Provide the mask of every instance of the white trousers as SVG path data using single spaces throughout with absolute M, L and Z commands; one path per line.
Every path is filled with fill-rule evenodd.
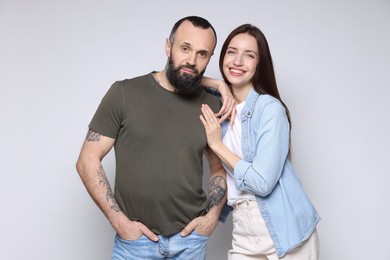
M 231 260 L 293 260 L 318 260 L 319 254 L 319 239 L 316 229 L 312 234 L 302 245 L 289 252 L 282 258 L 278 258 L 272 239 L 268 232 L 267 228 L 261 215 L 256 201 L 245 201 L 235 206 L 233 212 L 233 233 L 232 248 L 228 253 L 228 259 Z

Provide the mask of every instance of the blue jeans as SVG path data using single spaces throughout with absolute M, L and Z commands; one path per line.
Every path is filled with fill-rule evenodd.
M 202 260 L 206 259 L 206 246 L 208 238 L 193 231 L 190 235 L 183 237 L 179 233 L 168 236 L 163 236 L 159 235 L 159 242 L 153 242 L 143 235 L 138 240 L 123 240 L 116 234 L 114 247 L 112 256 L 112 260 L 137 260 L 166 259 L 189 260 Z

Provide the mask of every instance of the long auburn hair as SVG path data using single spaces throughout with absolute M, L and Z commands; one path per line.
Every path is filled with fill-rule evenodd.
M 279 100 L 285 109 L 290 128 L 291 131 L 291 120 L 289 110 L 281 98 L 277 86 L 276 79 L 274 71 L 273 63 L 268 43 L 265 36 L 260 29 L 253 25 L 249 24 L 243 24 L 232 31 L 228 36 L 223 44 L 220 55 L 219 60 L 219 68 L 223 78 L 225 82 L 229 85 L 231 85 L 226 77 L 223 72 L 223 61 L 226 54 L 227 49 L 231 41 L 236 35 L 245 33 L 253 36 L 256 40 L 259 53 L 259 61 L 256 67 L 255 73 L 252 79 L 252 84 L 255 91 L 260 94 L 267 94 Z M 291 132 L 290 130 L 289 137 L 289 150 L 288 154 L 290 158 L 291 142 Z

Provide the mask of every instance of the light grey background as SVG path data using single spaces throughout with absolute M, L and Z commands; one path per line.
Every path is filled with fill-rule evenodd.
M 216 53 L 206 72 L 207 76 L 219 77 L 217 66 L 220 47 L 227 34 L 238 25 L 249 22 L 261 28 L 269 40 L 281 94 L 290 109 L 293 122 L 293 160 L 306 190 L 322 217 L 318 229 L 321 241 L 321 260 L 389 260 L 390 209 L 389 168 L 390 126 L 389 121 L 390 101 L 390 4 L 389 0 L 343 1 L 268 1 L 264 0 L 216 1 L 207 0 L 189 1 L 133 1 L 69 0 L 65 1 L 45 0 L 0 0 L 0 118 L 1 170 L 0 259 L 78 260 L 110 258 L 114 233 L 103 215 L 89 197 L 75 170 L 75 163 L 90 120 L 102 97 L 114 81 L 162 69 L 165 63 L 164 43 L 174 22 L 183 16 L 192 15 L 204 16 L 214 25 L 219 37 Z M 209 242 L 208 259 L 225 259 L 231 240 L 231 220 L 226 224 L 220 224 Z M 114 173 L 113 156 L 111 152 L 103 162 L 112 181 Z

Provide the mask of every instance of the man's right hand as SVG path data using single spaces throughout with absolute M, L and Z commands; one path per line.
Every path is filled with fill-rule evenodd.
M 143 224 L 141 222 L 135 221 L 127 220 L 119 226 L 117 232 L 120 238 L 124 240 L 136 240 L 142 236 L 143 235 L 144 235 L 154 242 L 158 242 L 158 236 L 155 234 Z
M 158 241 L 158 237 L 144 225 L 139 222 L 129 220 L 127 216 L 122 212 L 116 200 L 112 191 L 106 175 L 101 163 L 102 160 L 105 156 L 112 148 L 115 142 L 115 139 L 102 135 L 90 129 L 89 129 L 77 162 L 76 166 L 79 174 L 90 195 L 105 215 L 119 236 L 121 238 L 125 240 L 135 240 L 144 235 L 153 241 Z

